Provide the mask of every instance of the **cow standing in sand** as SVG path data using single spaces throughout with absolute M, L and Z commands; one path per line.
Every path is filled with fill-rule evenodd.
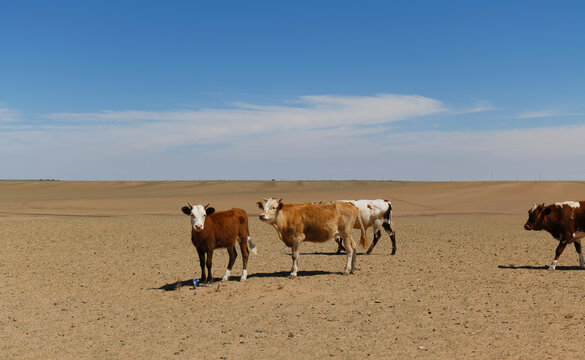
M 191 238 L 194 245 L 198 253 L 202 274 L 200 280 L 202 284 L 206 283 L 210 285 L 213 281 L 211 269 L 214 249 L 219 248 L 226 248 L 229 255 L 229 261 L 225 274 L 222 279 L 222 281 L 228 280 L 232 268 L 237 256 L 235 242 L 238 241 L 240 246 L 243 262 L 243 271 L 240 281 L 245 281 L 247 277 L 247 267 L 249 252 L 257 253 L 256 247 L 252 242 L 249 235 L 248 218 L 244 210 L 235 208 L 230 210 L 215 212 L 215 209 L 206 205 L 189 205 L 182 208 L 182 212 L 190 216 L 192 225 Z M 206 277 L 205 266 L 207 266 L 207 275 Z M 248 248 L 248 242 L 250 246 L 250 251 Z
M 390 237 L 392 244 L 392 250 L 391 255 L 396 254 L 396 242 L 395 233 L 391 217 L 392 215 L 392 206 L 390 201 L 379 199 L 374 200 L 337 200 L 341 202 L 349 202 L 358 208 L 363 225 L 366 230 L 372 225 L 374 236 L 372 243 L 366 252 L 366 254 L 370 254 L 376 244 L 381 237 L 381 228 L 383 228 Z M 338 253 L 345 249 L 339 239 L 335 239 L 338 243 Z M 359 230 L 359 225 L 356 221 L 355 228 Z
M 566 202 L 558 202 L 554 204 L 546 206 L 543 204 L 533 206 L 529 211 L 529 217 L 524 227 L 527 230 L 544 230 L 550 233 L 559 243 L 556 250 L 554 259 L 549 267 L 549 270 L 555 270 L 559 258 L 567 245 L 573 243 L 579 256 L 580 268 L 585 270 L 585 260 L 583 256 L 581 244 L 581 238 L 585 237 L 585 201 L 577 202 L 571 200 Z
M 292 253 L 292 262 L 291 277 L 297 277 L 300 246 L 304 241 L 315 242 L 321 242 L 340 237 L 347 251 L 347 261 L 344 272 L 345 275 L 352 273 L 356 263 L 356 246 L 352 238 L 352 230 L 356 221 L 361 222 L 358 209 L 351 204 L 341 202 L 325 204 L 283 204 L 281 199 L 270 198 L 256 203 L 263 212 L 259 215 L 261 221 L 274 226 L 280 238 L 286 246 L 291 247 Z M 363 248 L 367 248 L 367 240 L 364 227 L 360 225 L 361 233 L 360 244 Z

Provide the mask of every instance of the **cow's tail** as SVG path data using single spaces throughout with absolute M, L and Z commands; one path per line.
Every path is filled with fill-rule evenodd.
M 357 221 L 359 222 L 361 234 L 360 237 L 360 243 L 359 243 L 362 248 L 367 249 L 368 247 L 369 242 L 366 236 L 366 231 L 363 224 L 359 210 L 358 211 L 356 207 L 357 213 Z
M 239 237 L 239 241 L 243 241 L 243 237 L 246 236 L 246 240 L 248 245 L 248 251 L 254 255 L 258 255 L 258 249 L 254 243 L 253 244 L 252 239 L 250 236 L 250 227 L 248 224 L 248 216 L 245 215 L 240 217 L 240 222 L 244 227 L 241 231 L 238 237 Z M 242 244 L 241 242 L 239 243 Z
M 250 253 L 257 255 L 258 255 L 258 252 L 257 247 L 252 241 L 250 236 L 249 235 L 247 239 L 248 243 L 248 246 Z
M 387 200 L 383 200 L 388 204 L 388 207 L 383 217 L 383 223 L 387 224 L 391 222 L 391 218 L 392 208 L 391 202 Z
M 246 218 L 246 224 L 247 240 L 248 248 L 249 252 L 255 255 L 259 255 L 258 254 L 257 246 L 252 242 L 250 235 L 249 227 Z
M 392 206 L 390 201 L 386 200 L 384 201 L 388 204 L 388 208 L 383 217 L 383 223 L 382 225 L 385 230 L 388 234 L 389 235 L 392 242 L 392 254 L 393 256 L 396 252 L 396 236 L 394 228 L 394 225 L 392 221 Z

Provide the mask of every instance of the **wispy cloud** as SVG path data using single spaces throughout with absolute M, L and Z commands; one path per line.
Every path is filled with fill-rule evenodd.
M 171 146 L 191 144 L 206 144 L 231 141 L 232 137 L 251 136 L 295 130 L 305 130 L 354 126 L 370 126 L 439 113 L 445 111 L 445 107 L 440 101 L 426 97 L 383 94 L 371 97 L 345 96 L 302 96 L 287 106 L 263 105 L 244 103 L 235 103 L 233 108 L 152 112 L 138 111 L 106 111 L 94 113 L 58 113 L 46 115 L 45 118 L 54 121 L 50 127 L 63 131 L 68 127 L 86 128 L 92 131 L 110 126 L 115 127 L 117 132 L 129 132 L 137 136 L 148 146 L 165 144 Z
M 489 111 L 498 110 L 498 108 L 493 105 L 490 101 L 479 99 L 474 99 L 475 103 L 473 107 L 467 109 L 466 112 L 471 113 L 475 113 Z
M 283 105 L 235 103 L 230 108 L 149 112 L 145 111 L 107 111 L 92 113 L 62 113 L 45 115 L 47 122 L 41 126 L 32 126 L 23 121 L 16 121 L 9 132 L 0 132 L 0 155 L 3 159 L 1 178 L 127 179 L 265 179 L 270 178 L 341 179 L 345 178 L 368 179 L 486 179 L 492 172 L 512 171 L 517 179 L 546 170 L 566 179 L 584 177 L 573 165 L 585 156 L 585 149 L 573 146 L 585 137 L 585 125 L 482 131 L 435 131 L 430 129 L 394 131 L 393 122 L 435 115 L 448 116 L 456 113 L 440 101 L 426 97 L 383 94 L 369 97 L 320 95 L 300 97 Z M 478 102 L 466 112 L 485 111 L 494 108 L 488 102 Z
M 15 110 L 5 107 L 1 102 L 0 104 L 0 124 L 3 123 L 11 123 L 16 122 L 19 118 L 19 112 Z
M 514 117 L 520 119 L 543 118 L 548 117 L 553 117 L 564 116 L 569 115 L 566 113 L 558 110 L 552 109 L 544 109 L 546 110 L 530 111 L 523 112 Z
M 448 112 L 453 115 L 471 114 L 489 111 L 500 110 L 489 101 L 475 98 L 472 99 L 472 104 L 449 109 Z

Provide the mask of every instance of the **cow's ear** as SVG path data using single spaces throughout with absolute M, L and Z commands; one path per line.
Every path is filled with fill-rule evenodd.
M 256 203 L 261 210 L 264 210 L 264 203 L 260 201 L 257 201 Z
M 208 207 L 207 209 L 206 207 L 206 215 L 208 216 L 214 213 L 215 211 L 216 210 L 212 207 Z
M 276 209 L 281 210 L 283 206 L 283 203 L 279 201 L 278 206 L 278 208 Z
M 185 207 L 181 207 L 183 208 L 181 209 L 183 213 L 187 215 L 191 215 L 191 208 L 187 206 L 183 206 Z

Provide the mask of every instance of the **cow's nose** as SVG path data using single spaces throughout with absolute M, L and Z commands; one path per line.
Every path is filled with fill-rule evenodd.
M 195 225 L 196 229 L 200 229 L 199 230 L 203 229 L 203 225 L 199 224 L 197 224 Z
M 265 215 L 264 214 L 260 214 L 259 217 L 261 220 L 265 218 Z

